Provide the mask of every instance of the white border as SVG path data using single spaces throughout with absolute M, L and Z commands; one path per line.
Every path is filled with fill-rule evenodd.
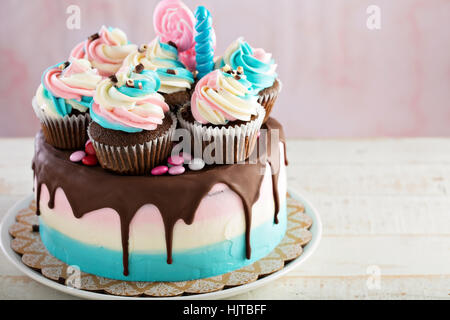
M 313 223 L 310 229 L 312 233 L 312 240 L 305 246 L 302 255 L 289 263 L 282 269 L 270 275 L 251 283 L 214 292 L 209 293 L 172 297 L 129 297 L 116 296 L 108 294 L 85 291 L 65 286 L 47 278 L 37 271 L 33 270 L 22 263 L 21 256 L 12 250 L 10 243 L 12 239 L 8 231 L 9 227 L 16 222 L 15 219 L 18 211 L 27 208 L 34 196 L 32 194 L 19 201 L 7 212 L 2 221 L 0 227 L 0 235 L 1 239 L 0 246 L 3 252 L 10 262 L 16 266 L 19 270 L 34 280 L 53 289 L 81 298 L 103 300 L 191 300 L 214 299 L 223 299 L 249 291 L 266 284 L 284 275 L 301 264 L 308 259 L 317 248 L 322 236 L 322 223 L 319 214 L 309 201 L 291 190 L 288 190 L 289 194 L 295 199 L 301 202 L 305 207 L 306 213 L 312 218 Z

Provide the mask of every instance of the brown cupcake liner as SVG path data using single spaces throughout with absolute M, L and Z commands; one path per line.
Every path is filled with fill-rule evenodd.
M 141 144 L 120 147 L 108 145 L 97 141 L 93 139 L 88 128 L 88 135 L 93 144 L 99 162 L 102 168 L 124 175 L 142 175 L 149 174 L 152 169 L 157 166 L 166 161 L 172 149 L 172 138 L 177 126 L 177 120 L 174 114 L 169 113 L 172 119 L 172 125 L 163 135 L 148 142 Z
M 263 124 L 266 123 L 269 117 L 275 103 L 282 88 L 282 84 L 280 80 L 276 79 L 275 83 L 270 87 L 265 89 L 260 92 L 259 93 L 258 103 L 260 103 L 264 108 L 266 112 L 265 119 L 264 117 Z
M 243 162 L 250 157 L 255 147 L 260 129 L 265 115 L 265 111 L 263 107 L 259 106 L 257 111 L 258 115 L 255 119 L 243 124 L 232 127 L 223 127 L 205 126 L 197 122 L 193 123 L 186 120 L 182 117 L 182 111 L 190 105 L 187 105 L 178 111 L 177 117 L 181 127 L 188 130 L 191 134 L 191 147 L 196 158 L 199 156 L 195 155 L 197 146 L 201 146 L 201 158 L 208 164 L 231 164 Z
M 57 148 L 67 150 L 84 149 L 85 144 L 88 139 L 87 129 L 91 119 L 88 113 L 63 117 L 59 118 L 54 118 L 47 115 L 45 113 L 36 103 L 35 99 L 33 99 L 32 104 L 35 112 L 40 121 L 46 142 Z

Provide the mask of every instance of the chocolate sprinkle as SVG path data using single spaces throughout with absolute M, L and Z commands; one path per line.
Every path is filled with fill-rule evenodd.
M 113 75 L 109 76 L 109 79 L 114 83 L 118 83 L 118 79 L 117 79 L 116 75 Z
M 178 49 L 176 44 L 172 41 L 169 41 L 167 44 L 175 48 L 176 49 Z
M 177 73 L 176 74 L 176 70 L 171 69 L 168 69 L 165 71 L 169 74 L 176 75 Z
M 234 78 L 235 79 L 239 81 L 240 79 L 241 81 L 241 76 L 237 75 L 235 75 Z
M 57 189 L 62 188 L 76 218 L 80 218 L 90 212 L 103 208 L 113 208 L 120 216 L 124 275 L 129 275 L 128 263 L 129 255 L 129 237 L 130 225 L 137 211 L 146 204 L 153 204 L 160 210 L 164 225 L 167 255 L 167 263 L 172 264 L 172 248 L 174 227 L 177 221 L 181 220 L 190 225 L 194 222 L 195 214 L 200 203 L 216 183 L 224 183 L 241 198 L 245 215 L 246 229 L 245 234 L 247 259 L 251 258 L 250 236 L 253 205 L 258 199 L 266 163 L 259 161 L 255 164 L 208 166 L 200 172 L 189 171 L 179 176 L 122 176 L 113 174 L 99 167 L 92 167 L 80 166 L 69 161 L 71 152 L 59 150 L 46 143 L 42 131 L 36 135 L 33 165 L 36 180 L 37 216 L 40 212 L 41 186 L 45 185 L 49 193 L 48 207 L 52 210 L 55 206 L 55 195 Z M 278 223 L 279 199 L 277 183 L 279 171 L 272 172 L 273 188 L 273 193 L 276 209 L 274 213 L 274 221 Z M 269 142 L 271 129 L 280 129 L 280 141 L 284 143 L 284 136 L 281 125 L 274 119 L 270 118 L 262 128 L 268 129 L 268 140 Z M 279 161 L 279 147 L 274 150 L 268 150 L 268 162 L 272 164 Z M 175 201 L 168 194 L 175 194 L 182 195 Z M 94 180 L 96 183 L 85 183 Z
M 144 66 L 141 62 L 140 64 L 136 65 L 134 71 L 135 73 L 139 73 L 139 74 L 144 70 Z
M 33 224 L 32 227 L 32 231 L 35 232 L 39 232 L 39 225 Z
M 96 33 L 88 37 L 89 42 L 90 41 L 93 41 L 99 38 L 100 38 L 100 37 L 99 33 Z

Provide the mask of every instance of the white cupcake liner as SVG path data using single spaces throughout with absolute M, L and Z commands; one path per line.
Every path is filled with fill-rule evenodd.
M 195 157 L 199 157 L 203 159 L 206 164 L 228 164 L 241 163 L 250 157 L 255 147 L 259 131 L 262 125 L 265 114 L 265 110 L 262 106 L 258 106 L 257 111 L 257 118 L 244 124 L 231 127 L 217 127 L 205 126 L 197 122 L 193 123 L 185 120 L 182 116 L 182 112 L 188 105 L 178 111 L 177 117 L 181 127 L 188 130 L 191 134 L 191 141 L 194 145 L 191 146 Z M 212 154 L 211 150 L 214 150 L 214 155 L 208 156 Z M 200 148 L 201 145 L 201 155 L 199 154 Z
M 85 144 L 88 139 L 87 128 L 90 122 L 90 118 L 89 113 L 69 116 L 68 115 L 59 118 L 55 118 L 48 115 L 38 105 L 35 96 L 32 101 L 32 105 L 37 117 L 39 118 L 46 141 L 50 144 L 57 148 L 69 150 L 84 149 Z
M 149 174 L 152 169 L 167 160 L 172 148 L 172 138 L 177 126 L 177 119 L 173 113 L 168 113 L 172 120 L 172 126 L 161 136 L 143 144 L 139 144 L 131 146 L 112 146 L 95 141 L 92 137 L 88 127 L 88 135 L 93 144 L 98 159 L 101 166 L 105 169 L 126 175 L 140 175 Z

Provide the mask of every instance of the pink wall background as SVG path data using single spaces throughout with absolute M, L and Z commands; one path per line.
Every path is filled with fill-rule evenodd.
M 450 136 L 450 0 L 279 0 L 275 1 L 267 0 L 184 0 L 193 9 L 200 4 L 205 4 L 212 13 L 217 34 L 219 55 L 237 36 L 244 35 L 253 46 L 262 47 L 272 52 L 279 65 L 279 75 L 285 85 L 273 114 L 284 123 L 289 137 L 446 136 Z M 79 41 L 96 32 L 102 24 L 120 27 L 127 33 L 130 40 L 139 44 L 153 40 L 152 14 L 157 0 L 35 0 L 31 1 L 3 0 L 0 15 L 0 136 L 31 136 L 40 128 L 32 110 L 30 101 L 39 83 L 41 73 L 46 67 L 66 59 L 72 47 Z M 81 7 L 81 30 L 66 29 L 66 7 L 75 3 Z M 366 26 L 367 17 L 366 8 L 373 3 L 381 8 L 381 30 L 371 31 Z

